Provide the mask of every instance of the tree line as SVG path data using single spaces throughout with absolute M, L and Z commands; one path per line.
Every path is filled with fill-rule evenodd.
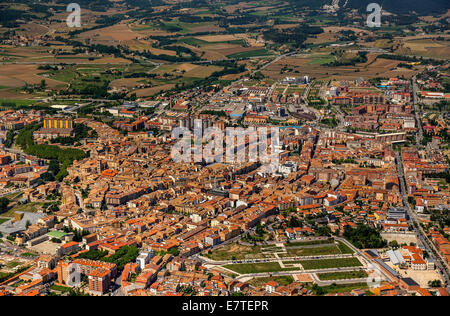
M 76 160 L 81 160 L 87 157 L 86 153 L 84 151 L 74 148 L 68 148 L 64 149 L 57 146 L 45 144 L 38 145 L 34 143 L 33 137 L 33 133 L 39 129 L 43 124 L 35 125 L 26 126 L 19 134 L 16 140 L 16 144 L 20 146 L 25 153 L 44 159 L 53 161 L 53 168 L 48 170 L 55 172 L 57 163 L 59 170 L 56 175 L 52 174 L 56 181 L 61 181 L 68 175 L 67 168 Z

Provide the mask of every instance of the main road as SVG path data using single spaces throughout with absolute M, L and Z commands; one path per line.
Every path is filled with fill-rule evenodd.
M 414 228 L 418 239 L 424 247 L 427 252 L 431 258 L 435 261 L 436 265 L 440 272 L 444 280 L 444 286 L 450 290 L 450 275 L 447 264 L 445 264 L 445 260 L 435 246 L 429 239 L 421 226 L 420 226 L 416 212 L 412 210 L 408 202 L 407 197 L 406 183 L 403 169 L 403 165 L 402 160 L 398 152 L 395 152 L 395 161 L 397 169 L 398 176 L 400 184 L 400 191 L 402 198 L 403 203 L 406 210 L 410 218 L 410 223 Z
M 416 133 L 416 145 L 418 148 L 422 148 L 423 132 L 422 122 L 422 118 L 420 108 L 420 106 L 418 102 L 418 89 L 417 82 L 415 77 L 414 76 L 411 80 L 412 88 L 413 86 L 412 96 L 414 108 L 415 117 L 417 122 L 418 133 Z

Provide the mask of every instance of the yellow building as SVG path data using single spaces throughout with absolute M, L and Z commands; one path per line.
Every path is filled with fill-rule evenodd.
M 45 118 L 44 121 L 44 129 L 72 129 L 73 127 L 73 120 L 70 118 Z

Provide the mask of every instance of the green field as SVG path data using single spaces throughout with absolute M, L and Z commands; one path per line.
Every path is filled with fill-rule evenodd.
M 10 277 L 11 274 L 3 272 L 0 272 L 0 282 L 2 282 Z
M 8 199 L 10 202 L 17 201 L 22 197 L 23 193 L 24 192 L 21 192 L 17 193 L 12 193 L 5 196 L 4 197 Z
M 289 257 L 294 257 L 317 256 L 324 255 L 347 254 L 353 253 L 353 251 L 344 244 L 338 243 L 334 243 L 334 239 L 328 239 L 324 240 L 318 240 L 288 243 L 284 244 L 285 248 L 279 247 L 274 244 L 270 245 L 253 246 L 241 245 L 237 243 L 233 243 L 217 249 L 205 256 L 216 261 L 231 260 L 253 259 L 264 258 L 274 258 L 273 253 L 278 253 L 280 257 L 284 258 Z
M 183 38 L 178 41 L 180 43 L 184 43 L 193 46 L 201 46 L 210 44 L 209 42 L 192 37 L 186 37 L 188 38 Z
M 317 245 L 328 244 L 332 244 L 334 243 L 334 239 L 328 239 L 326 240 L 315 240 L 309 241 L 293 242 L 285 243 L 285 246 L 288 247 L 304 246 Z
M 316 286 L 315 289 L 313 286 L 312 290 L 317 294 L 315 295 L 321 295 L 338 293 L 351 292 L 352 290 L 359 289 L 364 289 L 364 290 L 368 289 L 368 287 L 366 283 L 355 283 L 351 284 L 341 284 L 343 285 L 333 284 L 328 286 L 320 287 Z M 322 293 L 318 293 L 318 288 L 321 292 Z
M 320 280 L 324 281 L 333 280 L 356 279 L 360 278 L 364 278 L 368 276 L 366 272 L 364 271 L 352 271 L 350 272 L 343 272 L 323 273 L 318 273 L 317 276 L 318 276 Z
M 341 252 L 337 246 L 335 245 L 331 245 L 333 246 L 314 247 L 308 248 L 287 248 L 287 253 L 280 254 L 279 256 L 282 257 L 286 257 L 307 256 L 313 256 L 326 255 L 341 254 Z
M 315 55 L 317 56 L 313 56 L 312 59 L 308 64 L 321 65 L 329 63 L 334 61 L 336 59 L 332 56 L 330 55 Z
M 352 249 L 342 242 L 340 241 L 338 241 L 338 247 L 342 254 L 352 254 L 355 252 Z
M 305 270 L 324 269 L 336 268 L 351 267 L 357 267 L 362 266 L 361 262 L 356 258 L 339 258 L 335 259 L 330 259 L 312 260 L 290 261 L 282 262 L 285 264 L 293 264 L 300 263 Z
M 194 46 L 206 46 L 213 47 L 213 45 L 220 44 L 234 44 L 238 45 L 243 46 L 246 44 L 244 40 L 240 39 L 233 40 L 227 41 L 218 41 L 210 42 L 199 39 L 192 37 L 185 37 L 187 38 L 183 38 L 178 41 L 179 43 L 183 43 Z
M 10 106 L 8 105 L 13 104 L 16 106 L 27 106 L 32 105 L 36 103 L 36 101 L 31 100 L 13 99 L 0 99 L 0 106 Z
M 61 239 L 62 238 L 67 235 L 66 233 L 57 231 L 52 231 L 48 233 L 47 234 L 47 235 L 53 238 Z
M 263 56 L 268 56 L 273 54 L 271 53 L 265 49 L 257 49 L 259 50 L 255 50 L 238 53 L 233 54 L 226 56 L 231 59 L 247 58 Z
M 10 269 L 12 269 L 16 267 L 21 265 L 21 262 L 13 261 L 9 261 L 11 262 L 8 262 L 5 266 Z
M 208 26 L 214 26 L 217 24 L 213 22 L 203 22 L 191 23 L 179 21 L 178 19 L 172 19 L 174 20 L 157 23 L 153 23 L 153 28 L 157 28 L 168 32 L 172 32 L 182 34 L 187 34 L 191 32 L 191 29 Z
M 4 223 L 9 220 L 11 219 L 7 218 L 9 219 L 4 218 L 0 218 L 0 225 Z
M 276 276 L 272 277 L 266 277 L 254 278 L 247 282 L 251 285 L 256 287 L 260 287 L 267 283 L 267 282 L 274 281 L 284 286 L 288 285 L 294 282 L 294 278 L 291 276 Z
M 21 205 L 17 204 L 9 210 L 6 212 L 2 214 L 2 216 L 9 217 L 13 217 L 15 212 L 19 211 L 23 212 L 27 212 L 34 213 L 38 211 L 44 204 L 45 203 L 37 202 L 29 202 L 31 203 L 23 204 Z
M 58 291 L 64 293 L 70 291 L 70 287 L 61 286 L 59 285 L 54 284 L 49 288 L 54 291 Z
M 278 262 L 270 262 L 266 263 L 259 263 L 237 264 L 233 264 L 225 265 L 224 267 L 228 269 L 236 272 L 242 274 L 246 274 L 259 273 L 270 272 L 293 271 L 297 271 L 300 269 L 298 268 L 281 268 Z
M 22 253 L 22 257 L 33 258 L 37 257 L 38 255 L 34 253 L 28 252 L 23 254 Z

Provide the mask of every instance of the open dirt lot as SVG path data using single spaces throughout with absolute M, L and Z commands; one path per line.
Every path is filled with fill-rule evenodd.
M 45 254 L 55 255 L 57 251 L 57 249 L 62 245 L 60 244 L 54 243 L 50 241 L 46 241 L 28 248 L 30 249 L 37 252 Z
M 108 45 L 120 44 L 123 41 L 128 41 L 138 39 L 142 36 L 138 34 L 129 29 L 128 25 L 121 23 L 122 24 L 117 24 L 106 28 L 89 31 L 83 33 L 79 35 L 79 38 L 84 39 L 88 38 L 97 43 L 108 43 Z
M 117 79 L 110 83 L 110 87 L 115 88 L 119 88 L 124 87 L 129 89 L 138 86 L 141 82 L 142 81 L 146 79 L 147 78 L 124 78 L 122 79 Z
M 146 50 L 150 51 L 152 54 L 157 55 L 163 55 L 161 54 L 172 56 L 176 56 L 176 52 L 172 50 L 159 49 L 157 48 L 152 47 L 150 42 L 145 40 L 131 40 L 127 41 L 124 41 L 124 44 L 128 46 L 131 50 L 137 50 L 141 51 Z
M 422 271 L 409 269 L 407 270 L 403 270 L 398 268 L 394 266 L 389 262 L 388 265 L 396 271 L 403 277 L 410 277 L 420 285 L 420 287 L 425 288 L 429 288 L 428 282 L 431 281 L 435 280 L 439 280 L 443 281 L 441 277 L 437 271 L 435 270 L 428 270 Z
M 416 236 L 413 234 L 407 234 L 387 233 L 381 233 L 381 236 L 386 240 L 389 242 L 395 240 L 400 244 L 406 243 L 407 244 L 413 243 L 417 244 L 418 241 L 417 240 Z
M 450 43 L 447 41 L 438 41 L 437 39 L 433 39 L 429 38 L 430 39 L 419 39 L 409 40 L 404 42 L 404 46 L 411 52 L 411 54 L 428 57 L 440 58 L 444 58 L 450 56 Z
M 186 63 L 183 64 L 167 65 L 162 66 L 157 69 L 156 73 L 160 74 L 169 73 L 173 73 L 181 75 L 185 77 L 204 78 L 208 77 L 213 73 L 222 69 L 222 67 L 212 66 L 205 66 L 197 65 Z
M 312 278 L 311 274 L 306 274 L 306 273 L 304 274 L 298 274 L 294 275 L 294 279 L 297 281 L 307 283 L 313 282 L 313 278 Z
M 194 38 L 208 42 L 215 42 L 232 41 L 238 39 L 235 35 L 208 35 L 204 36 L 199 36 Z
M 151 96 L 157 93 L 164 91 L 169 90 L 175 87 L 175 85 L 173 84 L 165 84 L 167 85 L 163 85 L 155 87 L 142 89 L 138 89 L 133 91 L 132 93 L 136 93 L 137 97 L 142 97 Z

